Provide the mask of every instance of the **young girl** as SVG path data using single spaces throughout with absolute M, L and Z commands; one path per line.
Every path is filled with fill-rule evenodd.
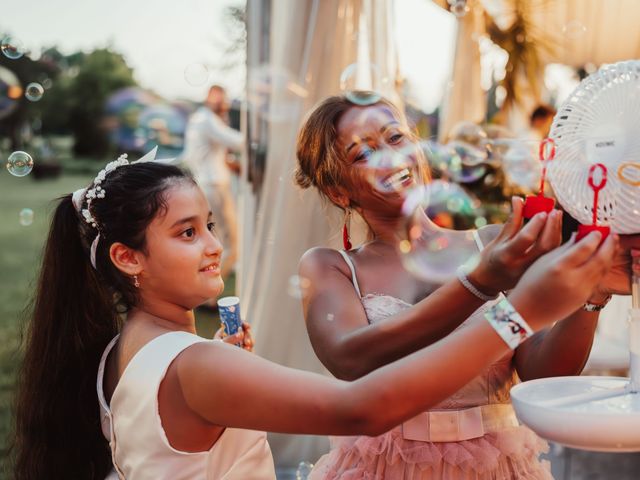
M 55 210 L 45 250 L 19 385 L 14 453 L 16 479 L 103 479 L 113 467 L 121 479 L 275 479 L 274 467 L 264 431 L 344 435 L 377 435 L 447 397 L 504 354 L 520 337 L 504 327 L 510 322 L 527 335 L 564 316 L 582 304 L 610 266 L 616 240 L 612 236 L 599 247 L 600 238 L 596 233 L 580 242 L 555 250 L 532 265 L 502 306 L 443 341 L 350 383 L 279 366 L 221 341 L 208 341 L 196 335 L 193 308 L 222 292 L 220 273 L 221 248 L 205 197 L 192 179 L 175 167 L 149 162 L 129 164 L 123 158 L 106 166 L 88 188 L 63 197 Z M 541 312 L 531 290 L 548 299 L 549 308 Z
M 446 342 L 493 306 L 496 293 L 513 288 L 534 260 L 559 244 L 561 237 L 561 212 L 535 216 L 522 230 L 522 201 L 514 199 L 512 217 L 498 235 L 495 226 L 471 234 L 439 229 L 423 213 L 420 226 L 424 243 L 439 239 L 470 256 L 480 254 L 479 266 L 449 283 L 419 281 L 405 269 L 397 248 L 406 237 L 406 221 L 402 208 L 408 189 L 429 179 L 422 153 L 403 116 L 394 105 L 383 99 L 370 106 L 356 106 L 343 96 L 328 98 L 312 111 L 299 133 L 297 151 L 299 166 L 296 179 L 302 188 L 314 187 L 350 217 L 351 212 L 359 214 L 370 228 L 370 240 L 354 250 L 345 241 L 345 251 L 316 247 L 305 254 L 300 263 L 300 275 L 310 281 L 309 293 L 303 300 L 304 314 L 311 342 L 319 359 L 337 378 L 353 380 L 444 338 Z M 332 451 L 317 462 L 312 479 L 369 478 L 389 480 L 551 478 L 548 468 L 537 459 L 546 445 L 528 429 L 517 424 L 508 393 L 518 376 L 523 379 L 579 373 L 588 357 L 600 309 L 612 293 L 628 293 L 628 272 L 621 267 L 590 291 L 588 312 L 579 303 L 567 318 L 478 371 L 479 375 L 438 404 L 432 412 L 425 412 L 378 437 L 332 438 Z M 444 378 L 467 366 L 460 360 L 479 345 L 476 339 L 463 346 L 442 374 Z M 528 293 L 540 313 L 551 307 L 552 300 L 534 288 Z M 448 423 L 476 418 L 476 426 L 452 432 Z M 458 259 L 453 254 L 448 259 L 453 273 Z M 388 191 L 374 186 L 394 184 Z M 628 267 L 629 259 L 622 256 L 622 266 Z M 384 157 L 396 160 L 400 155 L 401 161 L 380 161 Z M 328 314 L 335 320 L 326 322 Z

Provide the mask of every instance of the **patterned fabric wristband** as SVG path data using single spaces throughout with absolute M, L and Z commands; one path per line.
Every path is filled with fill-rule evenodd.
M 485 312 L 485 317 L 491 325 L 510 348 L 515 349 L 521 343 L 534 334 L 534 332 L 526 322 L 504 296 L 499 302 Z
M 467 276 L 467 272 L 464 266 L 460 266 L 457 270 L 457 277 L 462 284 L 468 291 L 481 300 L 485 302 L 491 301 L 496 299 L 499 295 L 491 296 L 487 295 L 483 293 L 474 286 L 469 280 Z

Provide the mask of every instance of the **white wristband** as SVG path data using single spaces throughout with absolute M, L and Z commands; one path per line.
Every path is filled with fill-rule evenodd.
M 501 300 L 485 312 L 485 317 L 491 325 L 510 348 L 515 349 L 520 344 L 534 334 L 534 332 L 523 318 L 504 296 Z
M 499 295 L 491 296 L 487 295 L 483 293 L 474 286 L 469 280 L 467 276 L 467 272 L 464 266 L 460 266 L 456 271 L 457 277 L 462 284 L 468 291 L 481 300 L 485 302 L 491 301 L 496 299 Z

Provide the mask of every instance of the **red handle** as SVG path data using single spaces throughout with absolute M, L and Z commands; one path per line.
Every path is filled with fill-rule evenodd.
M 601 163 L 596 163 L 591 166 L 589 170 L 588 182 L 589 186 L 593 189 L 594 193 L 593 217 L 593 225 L 597 225 L 597 211 L 599 191 L 604 188 L 607 182 L 607 175 L 608 171 L 605 165 Z M 595 173 L 599 168 L 602 172 L 602 176 L 601 180 L 598 185 L 595 183 L 594 178 Z

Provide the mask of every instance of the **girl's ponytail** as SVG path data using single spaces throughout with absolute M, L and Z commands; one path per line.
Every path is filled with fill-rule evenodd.
M 102 353 L 108 343 L 118 332 L 118 319 L 111 290 L 99 282 L 97 273 L 90 264 L 85 241 L 81 234 L 81 221 L 72 203 L 71 194 L 61 198 L 54 214 L 44 253 L 35 299 L 32 306 L 32 320 L 25 331 L 24 360 L 18 378 L 18 393 L 16 399 L 16 432 L 13 450 L 16 479 L 104 479 L 111 469 L 111 457 L 108 445 L 101 433 L 96 386 L 96 374 Z
M 96 387 L 97 370 L 103 352 L 109 342 L 120 331 L 120 312 L 125 312 L 138 303 L 138 291 L 131 278 L 118 270 L 111 261 L 109 252 L 111 244 L 119 242 L 139 251 L 146 252 L 146 229 L 153 219 L 166 208 L 166 194 L 172 186 L 185 182 L 195 185 L 191 178 L 175 166 L 147 162 L 115 167 L 107 165 L 90 186 L 95 189 L 97 180 L 103 193 L 88 202 L 86 190 L 74 207 L 72 194 L 61 198 L 54 213 L 44 253 L 33 309 L 32 319 L 25 336 L 24 362 L 19 376 L 16 406 L 16 430 L 13 448 L 16 479 L 104 479 L 112 467 L 109 447 L 102 435 Z M 95 251 L 95 269 L 90 262 L 92 243 Z M 85 219 L 87 212 L 93 219 L 88 223 Z

